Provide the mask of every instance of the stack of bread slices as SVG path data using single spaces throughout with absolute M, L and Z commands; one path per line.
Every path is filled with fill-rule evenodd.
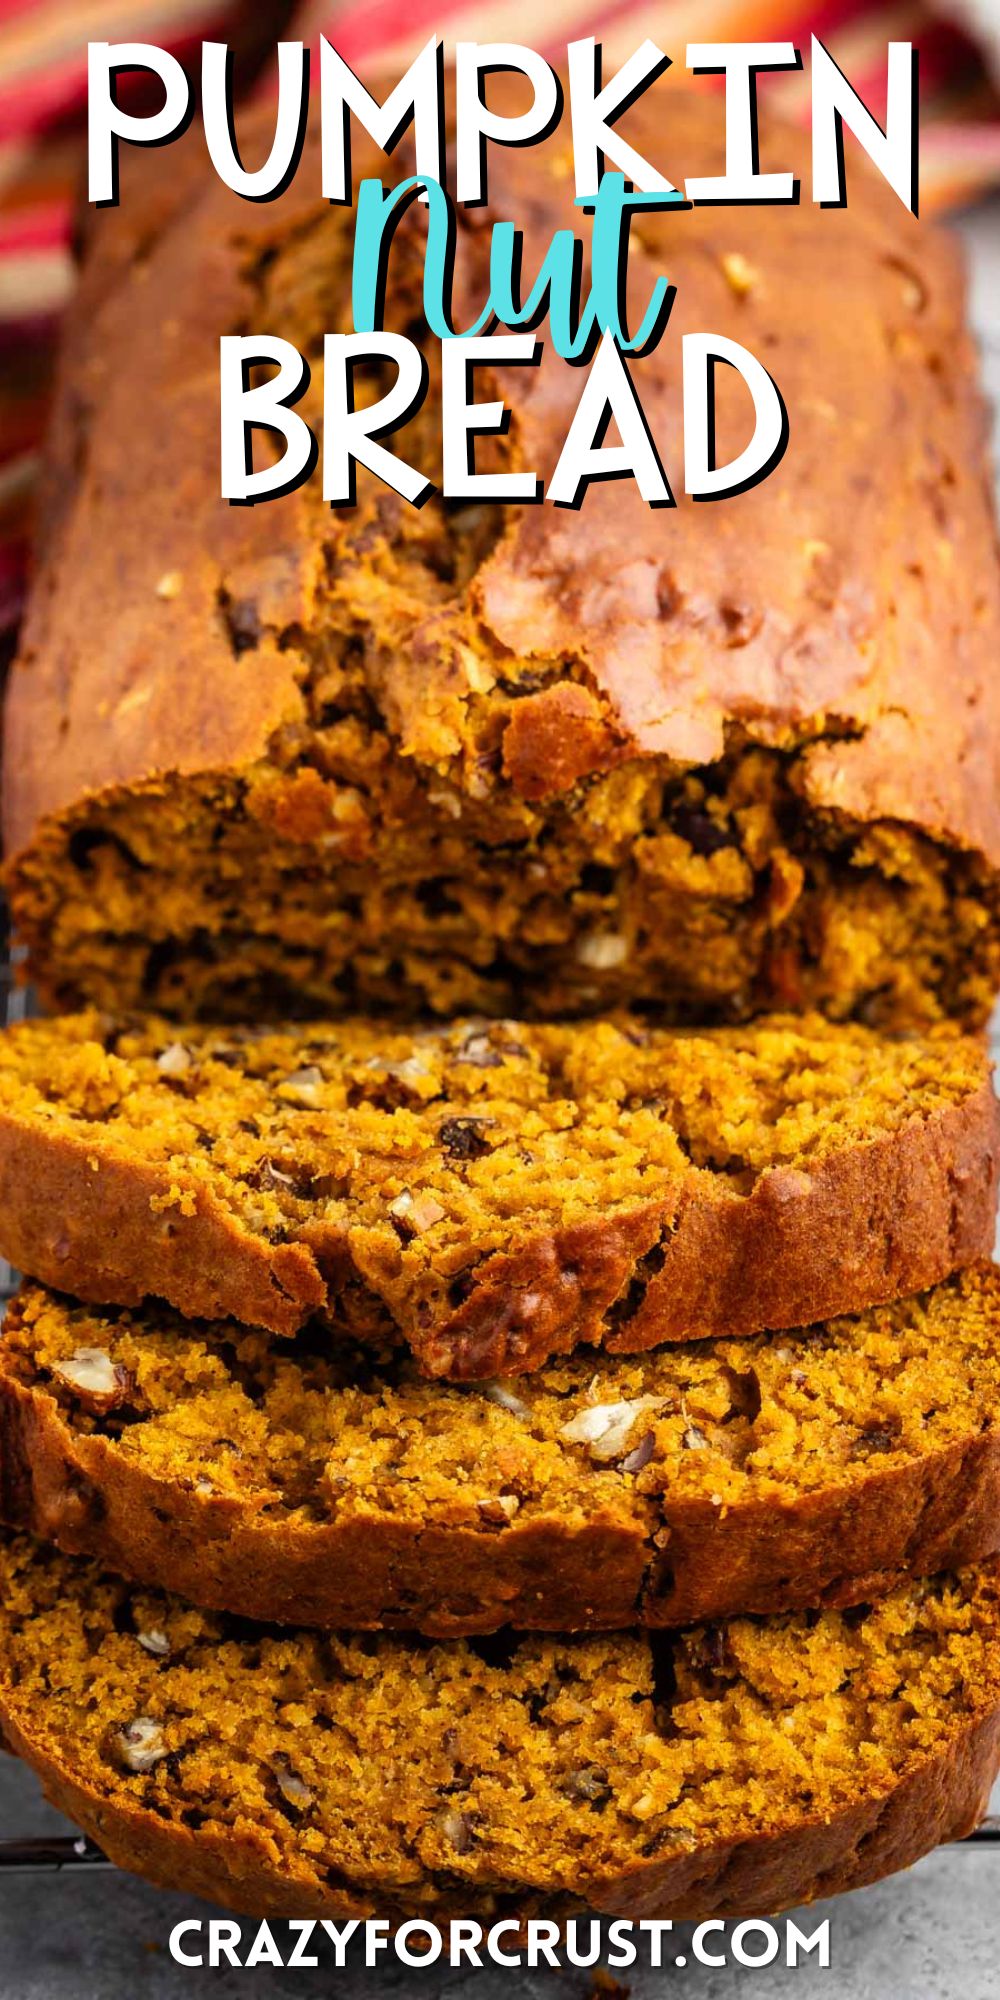
M 37 585 L 8 700 L 5 790 L 11 911 L 46 1012 L 0 1041 L 0 1251 L 26 1276 L 0 1331 L 0 1729 L 58 1803 L 123 1866 L 255 1915 L 760 1914 L 874 1879 L 976 1824 L 1000 1755 L 1000 1275 L 992 1265 L 1000 1132 L 982 1031 L 1000 976 L 1000 599 L 978 395 L 950 247 L 857 164 L 848 207 L 644 215 L 632 271 L 677 281 L 676 324 L 635 372 L 650 418 L 674 408 L 680 330 L 703 323 L 767 355 L 790 408 L 790 449 L 770 480 L 722 506 L 649 511 L 628 487 L 595 484 L 580 513 L 434 501 L 418 513 L 371 480 L 339 515 L 305 488 L 265 508 L 228 510 L 217 498 L 213 359 L 220 331 L 260 325 L 308 345 L 347 313 L 349 211 L 323 205 L 310 146 L 293 189 L 265 209 L 238 204 L 195 157 L 97 229 L 62 372 Z M 565 216 L 565 163 L 558 133 L 534 152 L 498 151 L 491 187 L 496 214 L 526 217 L 525 264 Z M 559 360 L 497 379 L 515 414 L 505 453 L 544 466 L 566 416 Z M 716 117 L 679 84 L 670 104 L 681 159 L 713 171 L 724 140 Z M 420 205 L 399 226 L 394 314 L 413 320 Z M 747 416 L 720 391 L 719 453 Z M 476 290 L 480 236 L 467 231 L 463 283 Z M 774 134 L 782 165 L 802 141 Z

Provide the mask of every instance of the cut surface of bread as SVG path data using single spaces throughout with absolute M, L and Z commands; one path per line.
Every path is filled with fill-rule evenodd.
M 407 1355 L 279 1343 L 233 1324 L 188 1324 L 165 1308 L 97 1310 L 27 1286 L 8 1312 L 0 1342 L 0 1508 L 5 1519 L 135 1578 L 234 1614 L 285 1623 L 457 1633 L 675 1626 L 724 1615 L 864 1600 L 910 1575 L 958 1567 L 1000 1548 L 1000 1272 L 982 1265 L 924 1295 L 791 1335 L 664 1348 L 635 1358 L 555 1360 L 529 1379 L 471 1386 L 423 1382 Z
M 998 1164 L 998 1112 L 983 1046 L 945 1030 L 894 1041 L 865 1028 L 778 1016 L 742 1029 L 679 1033 L 614 1022 L 550 1025 L 475 1021 L 404 1033 L 357 1022 L 290 1029 L 176 1029 L 156 1018 L 114 1019 L 92 1013 L 17 1026 L 0 1040 L 0 1251 L 24 1273 L 84 1299 L 126 1305 L 161 1296 L 190 1316 L 229 1318 L 289 1334 L 319 1311 L 360 1338 L 407 1342 L 426 1374 L 459 1379 L 529 1371 L 583 1341 L 623 1353 L 673 1341 L 804 1324 L 929 1286 L 992 1247 Z
M 286 195 L 254 206 L 227 191 L 208 163 L 141 224 L 94 221 L 92 262 L 69 332 L 49 459 L 37 578 L 8 692 L 3 793 L 10 899 L 33 973 L 50 1004 L 154 1007 L 183 1019 L 387 1010 L 568 1015 L 635 1003 L 678 1021 L 738 1019 L 783 1006 L 903 1027 L 946 1016 L 984 1023 L 1000 979 L 1000 695 L 995 674 L 1000 608 L 987 433 L 956 248 L 855 159 L 844 211 L 758 206 L 721 218 L 711 205 L 633 218 L 628 274 L 638 302 L 668 268 L 677 290 L 664 336 L 635 363 L 636 393 L 665 458 L 677 506 L 650 510 L 633 481 L 594 481 L 580 509 L 452 502 L 441 493 L 440 345 L 421 320 L 426 217 L 415 204 L 394 231 L 387 302 L 390 324 L 427 350 L 428 394 L 397 443 L 436 489 L 417 510 L 361 467 L 355 507 L 324 506 L 319 477 L 265 507 L 232 508 L 220 494 L 217 438 L 219 333 L 269 325 L 310 360 L 301 414 L 322 426 L 324 334 L 350 328 L 354 210 L 322 200 L 319 131 L 311 130 Z M 683 336 L 707 327 L 774 361 L 793 445 L 763 483 L 712 508 L 684 494 L 679 450 Z M 539 270 L 557 228 L 591 229 L 572 197 L 572 149 L 564 124 L 536 146 L 495 149 L 487 205 L 455 253 L 455 324 L 475 322 L 488 291 L 491 223 L 521 217 L 525 272 Z M 508 435 L 478 442 L 478 469 L 551 475 L 582 384 L 545 338 L 538 368 L 484 368 L 482 385 L 512 411 Z M 726 132 L 716 104 L 670 74 L 630 109 L 630 138 L 649 159 L 679 158 L 691 173 L 723 170 Z M 715 430 L 721 464 L 746 444 L 746 392 L 735 371 L 718 371 Z M 768 121 L 762 152 L 782 169 L 809 174 L 809 134 Z M 394 180 L 412 170 L 407 134 L 389 162 L 356 134 L 355 176 Z M 503 107 L 518 82 L 494 77 L 490 100 Z M 271 145 L 270 107 L 246 144 Z M 140 406 L 163 412 L 161 425 L 135 425 Z
M 904 1586 L 871 1607 L 697 1627 L 676 1637 L 526 1638 L 418 1644 L 384 1637 L 330 1637 L 233 1623 L 12 1537 L 0 1548 L 0 1724 L 8 1743 L 40 1773 L 48 1796 L 125 1868 L 255 1915 L 329 1916 L 429 1912 L 493 1915 L 582 1907 L 638 1916 L 756 1915 L 877 1879 L 978 1822 L 997 1762 L 1000 1727 L 1000 1608 L 995 1564 Z

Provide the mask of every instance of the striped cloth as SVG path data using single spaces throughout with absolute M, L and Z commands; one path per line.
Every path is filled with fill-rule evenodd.
M 73 209 L 83 167 L 87 39 L 148 41 L 191 55 L 202 38 L 228 39 L 265 11 L 258 0 L 91 0 L 0 0 L 0 632 L 14 625 L 22 600 L 34 484 L 56 333 L 74 285 L 70 249 Z M 1000 47 L 983 51 L 969 35 L 970 26 L 997 22 L 999 0 L 735 0 L 572 0 L 540 0 L 530 14 L 530 40 L 553 54 L 575 33 L 597 34 L 611 66 L 647 35 L 681 59 L 686 41 L 790 39 L 807 48 L 811 31 L 820 34 L 876 115 L 881 115 L 887 40 L 913 40 L 921 52 L 921 213 L 942 212 L 1000 185 Z M 448 39 L 523 40 L 529 31 L 522 0 L 368 0 L 364 7 L 305 0 L 288 31 L 313 40 L 323 29 L 362 74 L 378 64 L 393 72 L 435 31 Z M 794 116 L 808 117 L 808 77 L 795 74 L 767 79 L 768 102 Z

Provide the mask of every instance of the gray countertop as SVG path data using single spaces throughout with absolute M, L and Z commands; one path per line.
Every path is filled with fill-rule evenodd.
M 316 1970 L 241 1969 L 187 1970 L 173 1963 L 166 1946 L 171 1927 L 183 1917 L 214 1914 L 187 1898 L 161 1894 L 116 1870 L 80 1870 L 59 1875 L 41 1872 L 0 1874 L 0 1992 L 14 2000 L 137 2000 L 172 2000 L 208 1980 L 215 1995 L 252 1993 L 256 2000 L 293 1990 L 305 1996 L 327 1992 L 334 1981 L 344 2000 L 380 2000 L 403 1994 L 448 1995 L 450 2000 L 557 2000 L 594 1995 L 589 1971 L 413 1970 L 385 1965 L 370 1973 L 349 1963 L 339 1974 L 327 1956 Z M 855 2000 L 994 2000 L 1000 1942 L 1000 1843 L 940 1850 L 901 1877 L 829 1903 L 802 1921 L 810 1931 L 821 1913 L 830 1917 L 831 1967 L 825 1972 L 809 1962 L 795 1969 L 715 1970 L 689 1963 L 683 1970 L 631 1970 L 617 1976 L 635 2000 L 653 2000 L 670 1989 L 698 2000 L 723 2000 L 749 1981 L 758 2000 L 793 1992 L 804 2000 L 820 1989 Z M 990 390 L 1000 406 L 1000 208 L 1000 204 L 979 211 L 962 226 L 972 255 L 974 317 L 981 334 Z M 65 1823 L 46 1806 L 31 1775 L 7 1758 L 0 1769 L 0 1838 L 65 1830 Z M 287 1952 L 291 1942 L 281 1925 L 274 1927 L 277 1941 Z M 680 1934 L 672 1942 L 671 1953 L 684 1950 Z

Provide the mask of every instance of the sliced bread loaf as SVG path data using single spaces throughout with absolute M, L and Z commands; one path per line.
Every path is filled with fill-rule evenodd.
M 634 1001 L 682 1020 L 733 1019 L 784 1004 L 905 1027 L 947 1014 L 983 1023 L 1000 984 L 1000 604 L 988 445 L 956 249 L 855 157 L 844 211 L 801 205 L 647 212 L 632 230 L 629 271 L 637 301 L 666 270 L 677 289 L 665 335 L 636 364 L 636 389 L 675 488 L 668 530 L 631 481 L 594 481 L 579 512 L 442 496 L 440 348 L 420 319 L 426 220 L 419 204 L 396 217 L 389 314 L 427 352 L 428 396 L 392 443 L 435 487 L 418 510 L 359 467 L 356 507 L 325 507 L 318 478 L 264 507 L 230 507 L 219 493 L 219 331 L 266 327 L 315 359 L 327 332 L 351 324 L 352 207 L 322 200 L 319 119 L 311 119 L 295 181 L 278 201 L 249 204 L 224 187 L 192 133 L 197 174 L 172 150 L 185 198 L 142 216 L 140 254 L 126 260 L 116 221 L 69 329 L 46 482 L 51 496 L 19 661 L 10 673 L 2 789 L 10 900 L 34 975 L 52 1004 L 152 1005 L 179 1018 L 351 1010 L 574 1014 Z M 772 365 L 791 418 L 794 444 L 768 479 L 718 508 L 696 504 L 680 480 L 681 339 L 709 327 Z M 460 237 L 455 320 L 469 325 L 488 294 L 492 222 L 520 218 L 525 272 L 539 270 L 556 229 L 590 230 L 574 199 L 566 120 L 540 142 L 492 149 L 488 204 Z M 491 370 L 512 419 L 495 463 L 548 477 L 581 389 L 546 337 L 536 367 Z M 629 109 L 629 138 L 647 158 L 702 175 L 725 170 L 725 121 L 677 67 Z M 721 464 L 746 445 L 746 395 L 733 371 L 717 370 L 715 431 Z M 809 176 L 809 135 L 766 117 L 761 147 L 775 167 Z M 354 131 L 354 180 L 411 173 L 409 134 L 387 158 Z M 323 375 L 316 366 L 299 410 L 321 430 Z M 490 106 L 520 110 L 518 78 L 492 77 Z M 244 144 L 269 151 L 274 121 L 268 104 Z
M 517 1914 L 584 1907 L 635 1916 L 755 1915 L 873 1881 L 977 1823 L 1000 1755 L 1000 1577 L 995 1564 L 901 1587 L 875 1606 L 697 1628 L 676 1637 L 534 1638 L 418 1643 L 236 1625 L 14 1537 L 0 1543 L 0 1725 L 9 1744 L 39 1772 L 49 1797 L 125 1868 L 253 1915 Z
M 188 1315 L 227 1317 L 287 1334 L 320 1310 L 363 1339 L 403 1338 L 427 1374 L 469 1379 L 530 1370 L 584 1340 L 621 1354 L 672 1341 L 804 1324 L 929 1286 L 992 1247 L 998 1164 L 998 1114 L 982 1046 L 946 1030 L 895 1042 L 862 1027 L 778 1018 L 746 1029 L 680 1034 L 609 1022 L 571 1026 L 467 1023 L 405 1034 L 357 1023 L 282 1031 L 174 1029 L 156 1020 L 113 1022 L 95 1013 L 19 1026 L 0 1040 L 0 1252 L 25 1273 L 84 1299 L 125 1304 L 162 1296 Z
M 0 1508 L 5 1519 L 143 1581 L 240 1615 L 317 1626 L 392 1627 L 441 1634 L 488 1632 L 503 1626 L 555 1630 L 660 1626 L 882 1594 L 900 1576 L 956 1567 L 1000 1548 L 1000 1272 L 980 1266 L 922 1296 L 778 1339 L 668 1347 L 634 1359 L 556 1361 L 523 1382 L 467 1386 L 424 1383 L 408 1357 L 283 1346 L 233 1323 L 192 1326 L 164 1308 L 104 1313 L 28 1286 L 8 1314 L 0 1344 Z

